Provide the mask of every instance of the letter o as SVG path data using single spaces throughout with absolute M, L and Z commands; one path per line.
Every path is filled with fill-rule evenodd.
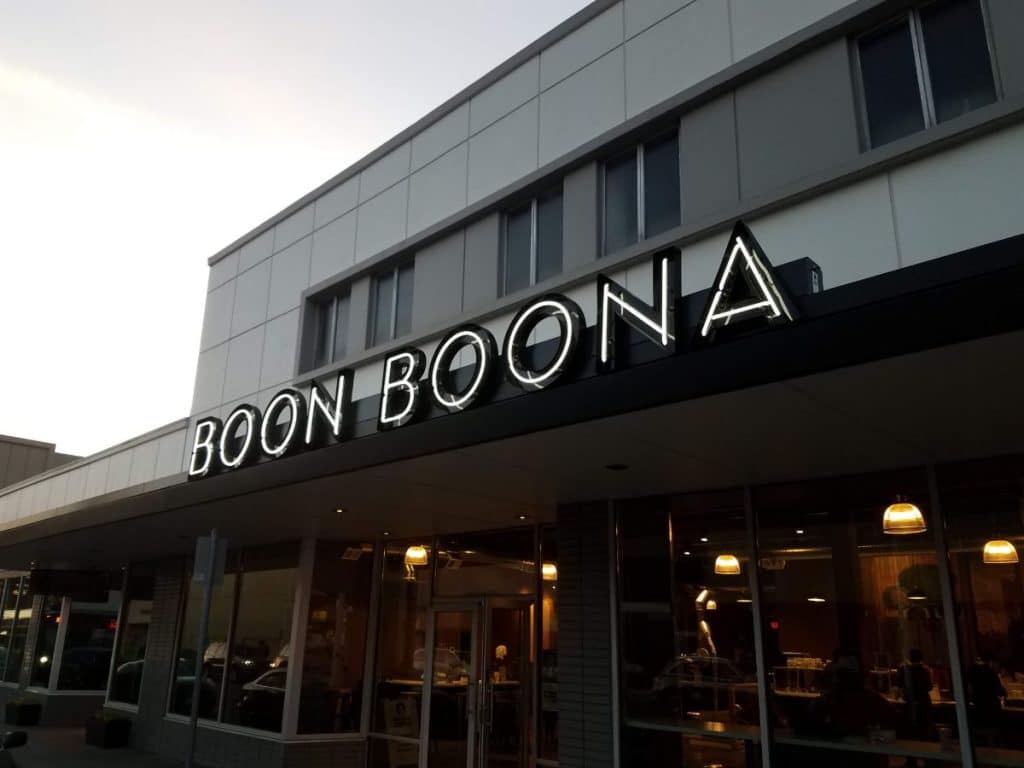
M 464 325 L 446 335 L 439 345 L 432 358 L 429 373 L 429 379 L 432 396 L 436 404 L 452 413 L 464 410 L 474 403 L 489 382 L 492 367 L 497 354 L 497 347 L 493 335 L 485 329 L 476 325 Z M 469 385 L 456 392 L 449 391 L 445 380 L 451 369 L 451 365 L 458 352 L 465 347 L 473 347 L 476 351 L 476 365 Z
M 566 297 L 556 294 L 551 294 L 539 298 L 525 305 L 515 316 L 505 336 L 503 354 L 509 380 L 525 390 L 535 391 L 545 388 L 556 382 L 565 372 L 571 363 L 578 344 L 584 315 L 578 305 Z M 524 360 L 525 342 L 540 323 L 547 318 L 554 318 L 559 324 L 558 350 L 553 360 L 540 370 L 532 370 Z
M 293 447 L 293 442 L 299 431 L 299 427 L 305 422 L 305 402 L 302 394 L 293 389 L 284 389 L 276 394 L 269 403 L 264 413 L 260 428 L 260 443 L 262 451 L 269 457 L 276 458 L 283 456 Z M 282 439 L 275 447 L 272 443 L 274 437 L 270 434 L 276 425 L 277 415 L 287 408 L 291 413 L 288 427 Z
M 242 466 L 252 459 L 257 441 L 256 436 L 260 419 L 260 412 L 256 407 L 249 405 L 240 405 L 229 415 L 225 421 L 220 435 L 218 451 L 221 465 L 225 469 L 235 469 Z M 229 455 L 232 449 L 230 445 L 243 421 L 246 425 L 247 429 L 242 445 L 233 456 Z

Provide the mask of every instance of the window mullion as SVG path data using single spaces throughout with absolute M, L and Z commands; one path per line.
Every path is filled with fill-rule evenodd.
M 637 145 L 637 172 L 636 176 L 637 184 L 637 225 L 638 241 L 646 240 L 645 223 L 645 200 L 644 189 L 645 185 L 644 166 L 644 146 L 642 143 Z
M 923 28 L 918 10 L 912 10 L 908 17 L 912 43 L 914 51 L 921 103 L 926 128 L 936 125 L 936 118 L 924 41 Z

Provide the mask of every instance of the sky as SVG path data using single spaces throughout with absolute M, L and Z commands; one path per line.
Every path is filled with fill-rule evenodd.
M 56 443 L 58 451 L 87 455 L 189 415 L 206 290 L 208 257 L 381 144 L 582 7 L 586 0 L 382 0 L 241 1 L 53 0 L 44 3 L 0 0 L 0 433 Z

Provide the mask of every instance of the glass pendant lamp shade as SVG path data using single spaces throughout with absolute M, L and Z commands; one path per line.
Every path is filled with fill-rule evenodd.
M 735 555 L 729 554 L 722 554 L 716 557 L 714 572 L 719 575 L 739 575 L 741 572 L 741 567 L 739 562 Z
M 421 545 L 413 545 L 407 548 L 404 561 L 407 566 L 424 566 L 428 564 L 429 560 L 428 553 L 425 547 Z
M 883 518 L 883 530 L 884 534 L 904 535 L 924 533 L 927 529 L 926 522 L 919 508 L 901 497 L 898 497 L 896 502 L 892 504 L 885 510 Z
M 556 563 L 550 562 L 544 562 L 542 565 L 542 577 L 543 581 L 557 581 L 558 576 Z
M 717 602 L 713 599 L 709 599 L 705 606 L 707 611 L 717 611 Z
M 1006 540 L 991 540 L 985 543 L 983 550 L 983 562 L 986 564 L 1015 564 L 1019 562 L 1018 554 L 1014 545 L 1010 542 Z

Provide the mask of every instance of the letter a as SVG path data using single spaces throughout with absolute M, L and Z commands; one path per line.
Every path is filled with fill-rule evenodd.
M 743 222 L 736 222 L 707 305 L 702 316 L 699 334 L 701 342 L 708 343 L 713 341 L 716 331 L 728 326 L 762 318 L 771 323 L 792 322 L 795 314 L 764 255 L 763 250 Z

